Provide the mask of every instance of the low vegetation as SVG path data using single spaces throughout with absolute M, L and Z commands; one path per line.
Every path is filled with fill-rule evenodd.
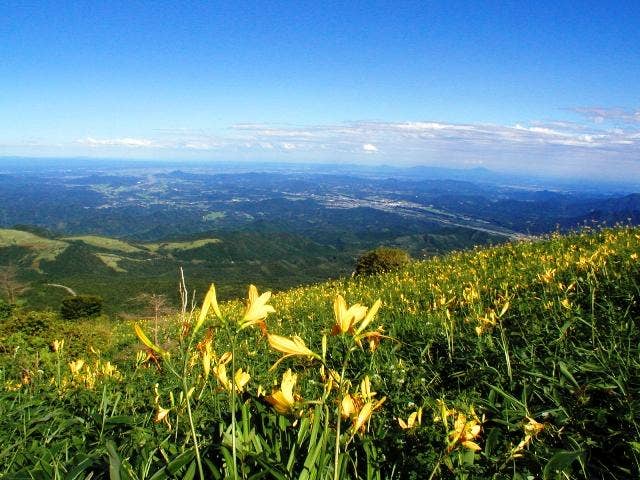
M 407 265 L 411 259 L 408 253 L 401 249 L 386 247 L 379 247 L 374 250 L 368 252 L 360 256 L 356 262 L 355 275 L 374 275 L 397 270 Z
M 102 312 L 103 300 L 101 297 L 93 295 L 77 295 L 65 298 L 62 302 L 60 310 L 60 316 L 65 320 L 73 320 L 81 318 L 90 318 L 99 316 Z
M 134 324 L 101 318 L 66 322 L 52 312 L 30 312 L 21 307 L 8 309 L 0 329 L 1 372 L 0 413 L 0 475 L 4 478 L 368 478 L 510 478 L 637 478 L 640 474 L 640 229 L 618 228 L 522 242 L 414 262 L 395 271 L 303 287 L 272 296 L 251 287 L 246 302 L 217 303 L 213 286 L 197 309 L 184 285 L 182 311 Z

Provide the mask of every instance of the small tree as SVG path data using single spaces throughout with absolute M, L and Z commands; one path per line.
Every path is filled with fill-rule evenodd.
M 388 247 L 379 247 L 374 250 L 368 252 L 359 257 L 356 264 L 355 271 L 355 275 L 373 275 L 398 269 L 410 262 L 410 257 L 407 252 L 401 249 Z
M 168 302 L 166 295 L 153 293 L 142 293 L 132 299 L 132 300 L 143 304 L 145 316 L 152 316 L 154 319 L 154 326 L 153 331 L 154 339 L 154 343 L 158 344 L 158 333 L 160 328 L 159 324 L 162 317 L 173 312 L 173 311 Z
M 62 302 L 60 312 L 62 318 L 69 320 L 81 318 L 86 318 L 98 316 L 102 312 L 103 300 L 101 297 L 93 295 L 79 295 L 65 298 Z

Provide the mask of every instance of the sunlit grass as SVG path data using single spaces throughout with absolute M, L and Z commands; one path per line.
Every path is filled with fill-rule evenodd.
M 143 251 L 140 248 L 127 242 L 112 238 L 93 235 L 86 235 L 84 236 L 78 236 L 63 238 L 63 240 L 80 241 L 92 246 L 109 250 L 122 252 L 125 253 L 135 253 Z

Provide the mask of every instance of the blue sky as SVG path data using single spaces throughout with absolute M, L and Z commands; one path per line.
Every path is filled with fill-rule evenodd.
M 8 1 L 0 2 L 0 155 L 65 156 L 223 160 L 262 160 L 444 165 L 454 167 L 482 165 L 492 169 L 581 176 L 602 175 L 640 177 L 640 2 L 520 2 L 402 2 L 268 2 Z

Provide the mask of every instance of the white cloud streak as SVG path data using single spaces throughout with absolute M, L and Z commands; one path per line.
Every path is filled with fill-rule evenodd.
M 602 124 L 606 122 L 628 124 L 640 124 L 640 109 L 633 110 L 621 108 L 593 107 L 576 107 L 569 110 L 588 119 L 597 124 Z
M 364 151 L 370 153 L 374 153 L 378 152 L 378 148 L 375 145 L 369 143 L 362 145 L 363 152 Z
M 154 147 L 154 141 L 146 139 L 130 138 L 102 139 L 97 139 L 90 137 L 83 139 L 77 140 L 76 143 L 92 147 L 96 147 L 107 146 L 111 147 L 115 146 L 120 147 Z
M 174 158 L 257 159 L 278 160 L 284 153 L 295 160 L 327 161 L 371 162 L 404 165 L 428 164 L 452 166 L 483 165 L 498 170 L 563 171 L 575 169 L 598 174 L 604 170 L 624 169 L 624 174 L 640 176 L 640 111 L 594 107 L 571 110 L 589 121 L 581 122 L 559 121 L 520 123 L 513 125 L 500 125 L 484 123 L 452 123 L 433 121 L 380 122 L 368 121 L 313 125 L 286 125 L 247 123 L 233 125 L 222 131 L 183 128 L 155 130 L 150 137 L 122 136 L 113 139 L 91 136 L 73 142 L 70 147 L 100 154 L 145 155 L 160 158 L 164 155 Z M 0 147 L 0 152 L 14 150 Z

